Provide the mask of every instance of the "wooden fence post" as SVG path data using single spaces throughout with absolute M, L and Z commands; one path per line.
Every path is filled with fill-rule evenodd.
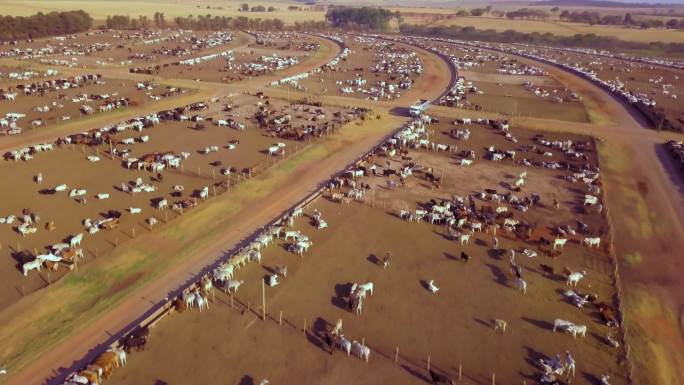
M 282 325 L 282 319 L 283 311 L 281 310 L 279 314 L 279 325 Z
M 265 321 L 266 314 L 265 295 L 265 282 L 262 278 L 262 320 Z
M 398 362 L 398 358 L 399 350 L 398 345 L 395 350 L 395 354 L 394 361 L 396 363 Z
M 430 371 L 430 362 L 431 358 L 429 354 L 427 357 L 427 370 Z
M 495 373 L 492 373 L 492 385 L 495 385 Z
M 462 378 L 462 365 L 463 364 L 459 363 L 458 376 L 458 377 L 459 382 Z
M 303 332 L 306 337 L 306 326 L 307 322 L 305 317 L 303 324 L 304 324 L 303 328 Z

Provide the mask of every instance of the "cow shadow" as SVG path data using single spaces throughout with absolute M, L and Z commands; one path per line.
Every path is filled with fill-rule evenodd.
M 371 263 L 375 265 L 380 266 L 382 265 L 382 261 L 374 254 L 371 253 L 366 259 Z
M 167 385 L 169 384 L 165 381 L 158 379 L 156 381 L 155 379 L 154 385 Z
M 584 377 L 590 384 L 601 385 L 602 383 L 601 379 L 597 376 L 593 374 L 586 372 L 582 372 L 582 377 Z
M 484 320 L 477 318 L 473 318 L 473 319 L 475 322 L 480 324 L 486 327 L 487 328 L 492 328 L 493 326 L 493 324 Z
M 335 295 L 331 299 L 331 303 L 335 306 L 339 308 L 344 310 L 349 311 L 349 303 L 347 299 L 346 299 L 351 289 L 352 285 L 353 284 L 349 283 L 344 284 L 335 284 Z
M 553 324 L 549 322 L 541 320 L 536 320 L 531 318 L 525 317 L 521 317 L 521 319 L 529 323 L 542 329 L 549 330 L 553 330 Z
M 503 249 L 488 249 L 487 252 L 488 256 L 493 259 L 498 260 L 502 260 L 502 256 L 504 252 Z
M 255 385 L 254 379 L 250 376 L 248 375 L 244 375 L 238 384 L 239 385 Z M 160 384 L 154 383 L 156 384 L 154 385 L 162 385 Z
M 508 287 L 507 283 L 507 277 L 502 270 L 502 269 L 495 265 L 491 264 L 485 264 L 490 270 L 494 277 L 494 281 L 499 284 L 505 287 Z
M 446 258 L 450 260 L 458 261 L 459 259 L 459 258 L 449 253 L 445 252 L 443 253 Z
M 317 317 L 313 324 L 309 333 L 306 333 L 307 338 L 311 343 L 327 353 L 332 354 L 333 346 L 332 340 L 328 334 L 327 335 L 327 330 L 329 326 L 328 322 L 321 318 Z
M 403 364 L 402 363 L 401 367 L 410 374 L 422 381 L 428 383 L 432 383 L 431 379 L 426 376 L 419 371 L 410 367 L 409 365 Z
M 525 360 L 528 364 L 536 369 L 539 369 L 539 362 L 542 358 L 543 359 L 547 357 L 542 353 L 528 346 L 524 347 L 527 353 L 527 358 L 526 356 Z

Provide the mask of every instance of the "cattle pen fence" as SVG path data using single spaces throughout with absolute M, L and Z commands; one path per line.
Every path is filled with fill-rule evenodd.
M 110 349 L 123 347 L 123 339 L 138 329 L 153 327 L 170 314 L 176 310 L 172 304 L 177 300 L 181 298 L 183 291 L 193 287 L 199 281 L 235 253 L 256 239 L 261 229 L 286 222 L 287 215 L 294 210 L 306 207 L 323 195 L 328 190 L 329 179 L 318 185 L 314 191 L 270 222 L 257 229 L 249 236 L 244 239 L 212 263 L 206 266 L 187 280 L 162 300 L 157 302 L 146 312 L 117 333 L 109 334 L 110 336 L 106 341 L 90 349 L 86 355 L 47 381 L 48 385 L 53 385 L 61 384 L 68 374 L 86 367 L 99 355 Z M 406 126 L 403 125 L 384 137 L 373 147 L 359 156 L 352 162 L 333 175 L 330 179 L 343 174 L 347 168 L 360 165 L 364 158 L 375 152 L 390 138 Z M 283 159 L 277 159 L 266 165 L 258 171 L 241 180 L 249 179 L 261 174 L 277 164 Z M 286 154 L 290 157 L 311 145 L 314 140 L 309 140 L 301 146 L 297 146 L 296 151 Z M 231 303 L 236 302 L 235 298 L 231 297 Z M 227 188 L 219 193 L 228 192 Z M 252 308 L 248 302 L 247 309 Z M 78 150 L 72 146 L 72 150 Z
M 614 301 L 618 310 L 618 317 L 620 322 L 619 329 L 622 332 L 620 336 L 624 345 L 624 363 L 626 367 L 628 384 L 631 385 L 635 383 L 634 378 L 634 366 L 630 358 L 631 347 L 628 341 L 629 329 L 622 303 L 623 305 L 622 292 L 622 281 L 620 273 L 619 260 L 615 247 L 615 238 L 614 236 L 615 228 L 608 205 L 604 205 L 601 212 L 608 225 L 610 230 L 608 234 L 609 239 L 608 244 L 608 254 L 613 265 L 613 284 L 616 290 Z M 601 192 L 601 198 L 602 202 L 606 203 L 605 184 Z M 599 169 L 601 165 L 600 155 L 597 159 Z M 596 142 L 594 139 L 594 147 L 596 148 Z

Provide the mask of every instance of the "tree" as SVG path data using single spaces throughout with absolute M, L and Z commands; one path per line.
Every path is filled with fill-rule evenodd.
M 558 13 L 560 9 L 560 8 L 556 6 L 557 7 L 553 7 L 551 10 L 552 13 Z
M 467 10 L 463 9 L 460 9 L 456 14 L 457 16 L 462 17 L 469 16 L 470 14 Z
M 241 4 L 239 9 L 244 12 L 250 11 L 249 10 L 249 4 L 245 3 L 243 3 Z
M 397 13 L 391 12 L 383 8 L 365 7 L 356 8 L 350 7 L 330 7 L 326 15 L 326 19 L 331 23 L 333 27 L 365 30 L 380 31 L 387 30 L 390 19 L 397 17 Z
M 269 6 L 267 10 L 268 12 L 272 12 L 276 11 L 276 8 L 273 6 Z
M 266 8 L 262 5 L 257 5 L 259 6 L 255 6 L 251 7 L 251 12 L 265 12 L 266 10 Z
M 633 19 L 631 14 L 630 13 L 626 13 L 623 20 L 623 24 L 626 25 L 631 25 L 635 24 L 635 23 Z
M 563 10 L 560 15 L 560 19 L 566 19 L 570 16 L 570 12 L 567 10 Z
M 473 8 L 475 9 L 471 9 L 470 14 L 473 16 L 481 16 L 485 13 L 485 9 L 481 8 Z
M 665 26 L 670 29 L 674 29 L 678 28 L 679 24 L 679 20 L 677 19 L 671 19 L 666 22 Z

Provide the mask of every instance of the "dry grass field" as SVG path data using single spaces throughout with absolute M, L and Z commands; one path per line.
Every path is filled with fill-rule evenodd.
M 505 18 L 487 17 L 455 17 L 447 19 L 439 19 L 426 14 L 420 16 L 404 17 L 406 23 L 411 24 L 442 26 L 474 27 L 478 29 L 493 29 L 497 31 L 513 30 L 524 33 L 550 33 L 563 36 L 571 36 L 577 34 L 587 34 L 591 33 L 601 36 L 615 37 L 623 40 L 639 42 L 679 42 L 684 41 L 684 30 L 647 29 L 627 28 L 616 26 L 591 25 L 578 23 L 571 23 L 552 20 L 547 21 L 535 20 L 513 20 Z
M 210 14 L 220 16 L 237 17 L 242 16 L 265 19 L 270 18 L 279 18 L 289 24 L 299 21 L 318 20 L 324 20 L 324 12 L 304 11 L 290 11 L 286 9 L 290 5 L 303 6 L 302 3 L 269 0 L 254 2 L 248 2 L 251 6 L 262 5 L 266 7 L 273 6 L 278 9 L 273 12 L 239 12 L 238 7 L 245 1 L 226 0 L 210 1 L 180 0 L 158 0 L 146 1 L 126 0 L 122 1 L 106 0 L 85 1 L 77 0 L 6 0 L 0 2 L 1 14 L 25 16 L 41 12 L 76 10 L 81 9 L 89 13 L 97 21 L 102 21 L 109 15 L 127 15 L 131 16 L 146 15 L 151 19 L 155 12 L 163 12 L 167 20 L 180 16 L 185 17 L 189 15 L 203 15 Z M 212 9 L 206 9 L 209 5 Z

